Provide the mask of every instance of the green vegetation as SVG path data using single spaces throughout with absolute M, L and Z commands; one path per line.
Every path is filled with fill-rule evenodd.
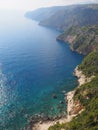
M 89 54 L 83 61 L 81 65 L 79 65 L 79 69 L 81 69 L 84 74 L 88 77 L 92 76 L 92 75 L 96 76 L 98 73 L 98 52 L 93 52 Z
M 82 63 L 79 67 L 79 69 L 81 69 L 87 76 L 91 76 L 93 73 L 95 76 L 92 81 L 81 86 L 77 88 L 76 89 L 76 90 L 74 98 L 75 101 L 79 101 L 84 107 L 84 111 L 80 114 L 75 117 L 71 122 L 62 124 L 57 123 L 57 124 L 49 128 L 49 130 L 62 130 L 60 129 L 69 130 L 98 130 L 98 52 L 94 52 L 90 53 L 86 58 L 85 57 Z
M 58 36 L 57 40 L 66 41 L 68 41 L 72 50 L 79 52 L 77 53 L 81 53 L 85 55 L 86 55 L 93 51 L 98 51 L 98 25 L 92 25 L 90 26 L 86 26 L 80 27 L 78 26 L 72 27 L 59 36 Z M 74 38 L 72 37 L 76 37 L 74 39 L 70 41 L 70 39 Z M 70 36 L 70 38 L 67 37 Z

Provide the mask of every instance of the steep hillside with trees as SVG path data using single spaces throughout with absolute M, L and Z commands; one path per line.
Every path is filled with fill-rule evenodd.
M 93 51 L 98 51 L 98 25 L 92 25 L 88 26 L 84 26 L 82 27 L 76 26 L 72 27 L 59 36 L 58 35 L 57 40 L 67 42 L 70 44 L 70 48 L 74 51 L 77 51 L 78 53 L 86 55 Z
M 73 118 L 73 120 L 71 122 L 67 123 L 60 124 L 58 123 L 55 125 L 49 128 L 49 130 L 62 130 L 60 129 L 65 130 L 98 130 L 98 52 L 93 52 L 91 53 L 84 59 L 82 63 L 79 67 L 79 70 L 82 70 L 85 75 L 86 73 L 86 76 L 96 75 L 95 76 L 89 83 L 86 83 L 77 88 L 76 89 L 74 97 L 74 101 L 79 101 L 84 107 L 84 111 L 80 114 Z M 94 69 L 92 68 L 93 66 L 94 68 Z

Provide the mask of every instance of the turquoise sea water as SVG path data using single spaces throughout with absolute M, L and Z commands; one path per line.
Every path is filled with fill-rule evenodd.
M 83 57 L 80 55 L 70 50 L 68 44 L 62 43 L 56 41 L 56 37 L 60 34 L 58 31 L 54 30 L 44 27 L 39 26 L 37 22 L 25 18 L 23 13 L 18 12 L 14 11 L 0 11 L 0 130 L 19 130 L 27 124 L 31 116 L 35 114 L 45 114 L 51 116 L 56 116 L 61 114 L 63 115 L 65 114 L 66 104 L 60 104 L 60 101 L 64 101 L 64 95 L 61 91 L 65 91 L 67 92 L 73 89 L 77 84 L 77 79 L 73 75 L 73 71 L 76 65 L 80 63 Z M 53 94 L 57 94 L 57 99 L 53 99 Z

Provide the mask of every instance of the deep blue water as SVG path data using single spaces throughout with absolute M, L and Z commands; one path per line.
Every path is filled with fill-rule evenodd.
M 63 115 L 65 114 L 66 104 L 60 104 L 60 101 L 64 101 L 64 95 L 61 91 L 69 91 L 73 89 L 77 84 L 77 79 L 73 75 L 73 71 L 76 65 L 80 63 L 83 57 L 80 55 L 70 50 L 68 44 L 57 42 L 56 38 L 60 33 L 54 30 L 44 27 L 39 26 L 37 22 L 25 18 L 23 13 L 11 11 L 0 11 L 0 130 L 20 130 L 21 126 L 23 128 L 33 114 L 39 113 L 38 114 L 42 113 L 47 114 L 50 116 L 54 116 L 62 114 Z M 57 94 L 57 99 L 53 99 L 53 94 Z

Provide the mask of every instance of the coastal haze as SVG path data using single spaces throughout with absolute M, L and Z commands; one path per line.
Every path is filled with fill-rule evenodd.
M 81 4 L 94 3 L 98 3 L 98 0 L 39 0 L 33 1 L 35 0 L 28 0 L 30 1 L 26 0 L 20 0 L 22 1 L 18 0 L 17 1 L 15 0 L 2 0 L 4 1 L 0 0 L 0 9 L 8 9 L 12 10 L 10 9 L 18 10 L 22 10 L 27 11 L 36 9 L 42 7 L 58 6 L 70 5 L 75 4 Z

